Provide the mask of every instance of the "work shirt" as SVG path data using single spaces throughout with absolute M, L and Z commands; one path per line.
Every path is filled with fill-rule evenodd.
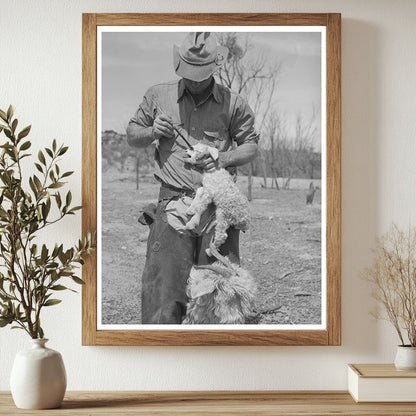
M 235 142 L 237 146 L 247 143 L 257 143 L 258 137 L 254 128 L 254 115 L 247 103 L 242 97 L 228 88 L 219 84 L 214 81 L 209 94 L 202 102 L 195 104 L 192 95 L 186 90 L 183 79 L 159 84 L 152 87 L 147 91 L 138 109 L 130 122 L 143 127 L 151 127 L 156 117 L 163 114 L 170 117 L 176 130 L 174 139 L 164 138 L 157 141 L 155 155 L 155 177 L 160 182 L 173 187 L 181 189 L 194 190 L 201 186 L 202 173 L 193 166 L 185 162 L 187 149 L 192 145 L 201 142 L 217 148 L 221 152 L 230 150 Z

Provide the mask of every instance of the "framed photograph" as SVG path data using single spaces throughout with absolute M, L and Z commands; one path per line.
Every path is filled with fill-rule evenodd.
M 341 14 L 83 14 L 83 138 L 82 231 L 97 230 L 97 250 L 83 265 L 82 343 L 88 345 L 341 345 L 340 309 L 341 149 L 340 53 Z

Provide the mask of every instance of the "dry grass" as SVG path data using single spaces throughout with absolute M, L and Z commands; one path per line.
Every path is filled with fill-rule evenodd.
M 252 223 L 250 230 L 241 236 L 241 252 L 242 266 L 252 271 L 258 283 L 259 292 L 256 304 L 257 317 L 254 322 L 265 324 L 319 324 L 321 316 L 321 196 L 317 191 L 313 205 L 306 205 L 306 194 L 309 187 L 310 180 L 294 180 L 292 184 L 295 189 L 287 191 L 277 191 L 273 189 L 264 189 L 260 187 L 261 178 L 255 178 L 253 188 L 254 199 L 251 203 Z M 141 183 L 139 192 L 135 190 L 135 183 L 130 174 L 122 174 L 110 169 L 103 178 L 102 202 L 103 222 L 103 260 L 102 264 L 103 302 L 103 324 L 140 324 L 140 279 L 144 264 L 148 229 L 137 222 L 140 208 L 148 203 L 155 201 L 158 185 L 150 178 Z M 246 190 L 246 178 L 238 178 L 242 191 Z M 318 180 L 314 185 L 320 185 Z

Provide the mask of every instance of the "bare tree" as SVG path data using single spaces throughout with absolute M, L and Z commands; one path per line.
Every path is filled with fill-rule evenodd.
M 275 92 L 281 67 L 281 61 L 272 62 L 265 53 L 251 53 L 253 49 L 248 33 L 244 35 L 233 32 L 226 32 L 219 34 L 219 42 L 228 48 L 229 54 L 226 63 L 218 72 L 218 78 L 221 83 L 245 97 L 256 116 L 256 129 L 261 134 Z M 254 165 L 251 162 L 248 174 L 248 199 L 252 200 L 252 178 Z
M 148 147 L 144 149 L 131 148 L 127 143 L 125 134 L 124 135 L 111 130 L 102 132 L 102 149 L 103 171 L 107 171 L 111 167 L 115 168 L 121 173 L 125 171 L 127 163 L 130 159 L 134 159 L 134 166 L 136 177 L 136 189 L 139 190 L 140 175 L 140 171 L 144 172 L 145 171 L 151 169 L 154 150 L 154 145 Z
M 281 188 L 285 189 L 289 189 L 292 178 L 296 176 L 314 178 L 316 173 L 320 171 L 321 153 L 315 150 L 315 141 L 318 130 L 316 121 L 317 117 L 317 112 L 313 109 L 310 117 L 307 118 L 299 114 L 294 122 L 292 137 L 290 137 L 289 128 L 290 127 L 287 116 L 279 108 L 273 107 L 269 113 L 263 129 L 263 153 L 265 156 L 266 170 L 271 174 L 272 179 L 271 186 L 275 186 L 279 189 L 278 177 L 282 177 L 282 183 Z
M 283 112 L 276 108 L 273 108 L 270 112 L 267 119 L 264 130 L 264 140 L 263 144 L 265 148 L 265 152 L 267 156 L 265 160 L 268 167 L 271 173 L 272 178 L 271 183 L 271 187 L 275 186 L 278 191 L 280 188 L 277 179 L 278 176 L 284 166 L 285 147 L 287 147 L 288 137 L 286 124 L 286 118 Z
M 314 107 L 309 119 L 299 114 L 296 119 L 295 126 L 295 136 L 292 144 L 288 144 L 282 149 L 285 179 L 283 187 L 285 189 L 289 189 L 291 180 L 297 171 L 306 175 L 311 165 L 315 166 L 318 159 L 320 164 L 320 158 L 314 150 L 314 143 L 318 130 L 316 124 L 317 113 Z
M 316 124 L 317 113 L 315 107 L 313 107 L 311 115 L 309 119 L 306 119 L 299 114 L 296 121 L 296 126 L 295 149 L 297 153 L 297 168 L 306 175 L 308 175 L 311 164 L 315 160 L 314 143 L 318 130 Z

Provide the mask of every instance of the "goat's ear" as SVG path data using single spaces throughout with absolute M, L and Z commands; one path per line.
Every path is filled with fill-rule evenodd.
M 190 283 L 187 290 L 188 292 L 188 296 L 192 299 L 194 299 L 213 292 L 216 288 L 215 280 L 207 274 L 201 279 L 193 279 Z

